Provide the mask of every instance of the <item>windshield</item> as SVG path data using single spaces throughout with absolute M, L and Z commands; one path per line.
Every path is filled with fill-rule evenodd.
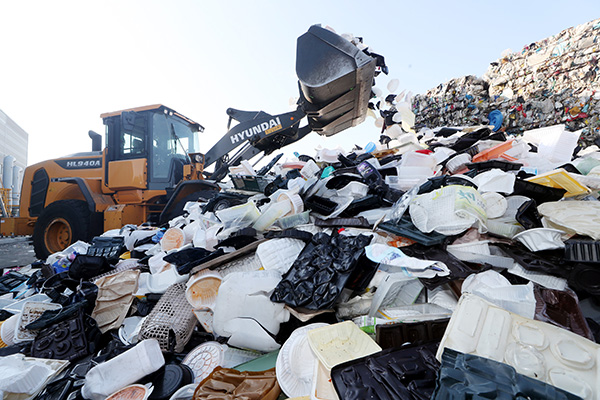
M 198 131 L 193 130 L 188 124 L 175 117 L 157 113 L 153 115 L 153 121 L 152 172 L 153 178 L 168 178 L 172 159 L 177 158 L 188 163 L 186 153 L 195 152 L 199 152 L 199 142 Z

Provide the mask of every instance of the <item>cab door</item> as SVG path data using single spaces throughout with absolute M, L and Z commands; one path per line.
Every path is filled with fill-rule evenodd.
M 114 192 L 132 190 L 142 190 L 147 189 L 147 163 L 149 151 L 149 126 L 147 113 L 129 111 L 123 113 L 119 116 L 112 117 L 105 121 L 107 133 L 106 141 L 107 145 L 106 156 L 106 166 L 103 183 L 108 190 Z

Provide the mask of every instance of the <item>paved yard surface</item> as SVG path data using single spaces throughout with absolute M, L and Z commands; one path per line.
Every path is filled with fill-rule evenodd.
M 36 259 L 33 248 L 30 242 L 30 237 L 16 237 L 14 238 L 0 238 L 0 268 L 5 268 L 27 265 L 37 260 Z

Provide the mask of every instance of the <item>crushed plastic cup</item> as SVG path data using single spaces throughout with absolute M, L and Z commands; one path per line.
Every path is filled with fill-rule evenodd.
M 513 239 L 513 237 L 517 234 L 523 231 L 524 229 L 523 227 L 515 222 L 505 222 L 493 219 L 488 219 L 486 226 L 489 233 Z
M 186 298 L 190 304 L 195 309 L 199 309 L 203 307 L 213 308 L 217 297 L 219 287 L 222 281 L 221 275 L 215 271 L 207 271 L 203 270 L 193 275 L 186 283 Z
M 139 316 L 134 316 L 125 318 L 122 325 L 118 331 L 119 339 L 126 345 L 134 344 L 137 343 L 137 337 L 144 318 Z
M 109 360 L 95 366 L 86 374 L 85 383 L 81 390 L 82 395 L 85 399 L 96 400 L 101 400 L 123 387 L 134 383 L 145 376 L 160 369 L 165 363 L 165 361 L 158 341 L 154 339 L 148 339 L 140 342 L 130 349 Z
M 532 228 L 534 229 L 529 229 L 515 235 L 513 239 L 522 243 L 530 250 L 534 252 L 555 249 L 560 249 L 565 247 L 565 243 L 561 240 L 561 236 L 566 233 L 557 229 L 545 228 Z

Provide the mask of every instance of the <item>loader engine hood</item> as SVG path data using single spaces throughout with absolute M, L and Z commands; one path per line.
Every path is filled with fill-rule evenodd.
M 366 116 L 377 64 L 377 59 L 368 55 L 349 41 L 333 32 L 318 25 L 314 25 L 297 40 L 296 72 L 299 80 L 300 97 L 299 106 L 305 111 L 311 129 L 322 135 L 330 136 L 363 122 Z

